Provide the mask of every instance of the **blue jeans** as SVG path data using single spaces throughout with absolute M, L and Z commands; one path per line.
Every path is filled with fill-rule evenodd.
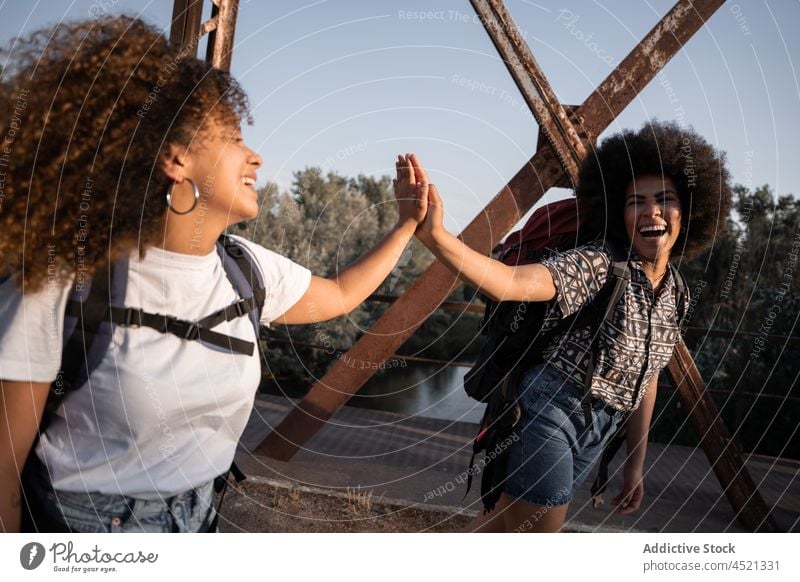
M 92 492 L 66 492 L 53 490 L 46 468 L 32 452 L 23 474 L 23 503 L 28 505 L 29 511 L 26 516 L 23 508 L 23 530 L 45 532 L 113 533 L 117 532 L 134 533 L 207 532 L 215 515 L 213 480 L 199 487 L 174 496 L 151 500 Z
M 546 365 L 539 365 L 523 374 L 519 387 L 519 400 L 522 416 L 513 430 L 519 438 L 510 448 L 507 469 L 508 477 L 503 490 L 513 497 L 534 504 L 550 507 L 569 504 L 575 491 L 588 475 L 593 464 L 599 457 L 606 442 L 614 435 L 624 415 L 596 398 L 592 399 L 592 428 L 586 431 L 584 413 L 581 407 L 583 389 L 575 385 Z

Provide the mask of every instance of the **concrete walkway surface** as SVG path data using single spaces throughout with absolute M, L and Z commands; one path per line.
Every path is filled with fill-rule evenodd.
M 243 437 L 237 461 L 246 473 L 263 479 L 320 489 L 343 492 L 348 488 L 372 490 L 375 498 L 396 500 L 411 506 L 448 506 L 455 512 L 476 513 L 480 507 L 478 477 L 467 497 L 463 477 L 471 456 L 471 441 L 477 431 L 476 424 L 402 415 L 344 406 L 288 463 L 249 453 L 279 422 L 294 405 L 292 400 L 259 394 L 256 407 Z M 591 483 L 587 479 L 572 501 L 565 529 L 573 531 L 708 532 L 747 532 L 738 521 L 702 450 L 689 447 L 649 443 L 646 463 L 645 498 L 639 512 L 623 517 L 612 514 L 607 503 L 596 510 L 591 506 L 589 490 Z M 800 531 L 800 462 L 752 455 L 746 459 L 746 466 L 782 531 Z M 616 496 L 622 484 L 620 467 L 624 448 L 609 468 L 612 476 L 606 499 Z

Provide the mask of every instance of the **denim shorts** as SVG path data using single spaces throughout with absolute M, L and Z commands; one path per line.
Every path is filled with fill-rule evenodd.
M 206 532 L 215 516 L 214 499 L 214 481 L 174 496 L 157 499 L 146 499 L 92 492 L 67 492 L 53 490 L 46 469 L 33 452 L 23 474 L 24 503 L 30 510 L 23 513 L 23 530 L 43 532 L 116 533 L 135 533 Z
M 605 444 L 614 434 L 625 414 L 615 409 L 596 398 L 592 398 L 592 425 L 590 430 L 585 430 L 585 419 L 581 403 L 583 389 L 565 379 L 549 366 L 539 365 L 523 374 L 519 387 L 519 401 L 522 416 L 513 430 L 519 438 L 510 448 L 507 469 L 508 477 L 503 490 L 516 499 L 543 506 L 552 507 L 569 503 L 575 491 L 588 475 L 594 462 L 599 458 Z

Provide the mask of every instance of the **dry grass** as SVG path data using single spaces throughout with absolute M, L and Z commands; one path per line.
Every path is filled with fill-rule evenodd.
M 369 514 L 372 510 L 372 501 L 374 490 L 371 489 L 367 491 L 360 488 L 353 488 L 347 487 L 345 495 L 346 499 L 349 505 L 350 510 L 356 515 L 365 514 Z M 383 497 L 382 495 L 381 498 L 376 501 L 380 503 Z
M 348 488 L 341 494 L 322 492 L 310 492 L 287 486 L 261 483 L 248 480 L 240 484 L 230 486 L 220 518 L 220 531 L 229 532 L 401 532 L 459 532 L 471 518 L 463 515 L 431 510 L 423 506 L 403 506 L 386 502 L 382 496 L 376 496 L 373 489 Z

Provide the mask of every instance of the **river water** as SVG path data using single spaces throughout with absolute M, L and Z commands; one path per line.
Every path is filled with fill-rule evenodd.
M 441 366 L 433 364 L 409 362 L 407 366 L 390 369 L 371 378 L 358 394 L 351 398 L 347 405 L 358 407 L 398 413 L 410 416 L 416 415 L 448 420 L 479 423 L 482 417 L 484 405 L 469 398 L 464 391 L 462 381 L 469 368 L 458 366 Z M 292 390 L 282 393 L 294 397 L 301 397 L 304 392 Z M 267 389 L 271 393 L 280 394 L 281 390 Z
M 406 368 L 394 368 L 378 376 L 372 378 L 348 403 L 353 406 L 393 412 L 409 415 L 416 415 L 449 420 L 479 423 L 483 413 L 484 406 L 467 396 L 463 388 L 463 378 L 469 368 L 458 366 L 441 366 L 432 364 L 408 363 Z

